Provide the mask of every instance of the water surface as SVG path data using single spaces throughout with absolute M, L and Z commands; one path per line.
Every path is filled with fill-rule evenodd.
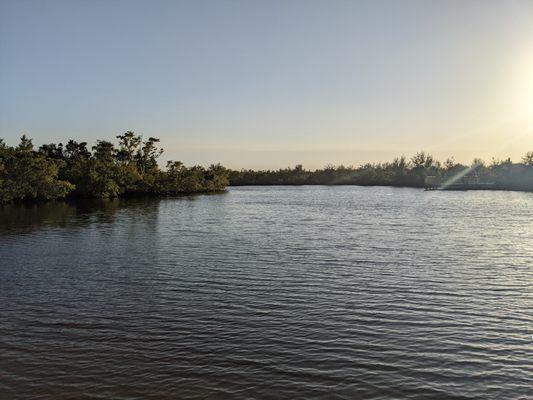
M 344 187 L 240 187 L 225 194 L 155 200 L 101 201 L 74 204 L 52 203 L 29 207 L 11 206 L 0 208 L 0 399 L 402 399 L 532 399 L 533 373 L 533 194 L 505 192 L 427 192 L 411 189 Z

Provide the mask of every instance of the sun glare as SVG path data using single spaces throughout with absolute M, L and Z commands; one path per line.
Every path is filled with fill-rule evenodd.
M 525 62 L 521 66 L 518 72 L 519 74 L 517 77 L 518 85 L 519 101 L 518 110 L 522 116 L 526 118 L 529 127 L 533 127 L 533 54 L 530 53 Z

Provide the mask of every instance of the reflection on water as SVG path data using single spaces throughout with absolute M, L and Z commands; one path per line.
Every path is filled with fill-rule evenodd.
M 40 228 L 66 228 L 83 227 L 91 223 L 112 223 L 116 217 L 116 213 L 122 209 L 132 211 L 136 208 L 141 210 L 140 215 L 157 212 L 157 207 L 160 200 L 152 198 L 142 199 L 110 199 L 80 200 L 73 202 L 65 202 L 61 201 L 35 204 L 20 204 L 0 206 L 0 234 L 28 233 Z
M 525 193 L 483 192 L 426 192 L 408 189 L 342 187 L 233 188 L 227 194 L 170 199 L 112 200 L 2 207 L 0 211 L 0 399 L 28 399 L 99 398 L 103 399 L 248 398 L 311 398 L 420 399 L 435 398 L 524 399 L 531 395 L 533 368 L 532 331 L 533 195 Z

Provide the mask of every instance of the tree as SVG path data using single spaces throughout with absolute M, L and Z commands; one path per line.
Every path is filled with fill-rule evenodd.
M 125 162 L 130 162 L 134 160 L 135 155 L 139 150 L 140 144 L 141 146 L 142 137 L 137 135 L 132 131 L 128 131 L 121 135 L 116 136 L 117 139 L 119 139 L 119 149 L 117 152 L 117 160 Z
M 24 133 L 21 138 L 19 144 L 16 149 L 20 152 L 29 152 L 33 151 L 33 144 L 31 139 L 29 139 Z
M 128 131 L 121 135 L 116 136 L 119 140 L 119 148 L 116 152 L 116 158 L 118 162 L 117 177 L 117 182 L 124 192 L 129 193 L 134 193 L 139 191 L 139 188 L 143 186 L 142 181 L 142 176 L 135 158 L 138 152 L 140 152 L 140 147 L 142 140 L 141 136 L 137 136 L 133 131 Z
M 526 154 L 523 158 L 522 161 L 525 165 L 529 166 L 533 166 L 533 151 L 531 151 L 527 153 Z
M 87 142 L 81 142 L 79 143 L 73 140 L 69 140 L 65 147 L 64 156 L 69 159 L 78 159 L 80 158 L 87 159 L 91 157 L 91 153 L 87 148 Z
M 53 143 L 50 144 L 45 144 L 39 147 L 39 152 L 45 155 L 46 157 L 60 160 L 64 158 L 63 147 L 62 142 L 57 145 Z
M 229 171 L 226 168 L 219 164 L 212 164 L 209 168 L 206 173 L 206 177 L 208 182 L 208 189 L 215 191 L 220 191 L 230 184 L 228 179 L 229 175 Z
M 137 162 L 141 172 L 143 174 L 157 169 L 157 158 L 163 153 L 163 149 L 158 148 L 156 144 L 161 140 L 151 137 L 148 140 L 143 142 L 140 150 L 136 156 Z
M 122 193 L 121 189 L 116 180 L 117 176 L 117 170 L 115 162 L 115 150 L 114 146 L 110 141 L 98 140 L 96 145 L 93 148 L 93 159 L 90 165 L 89 174 L 89 193 L 95 197 L 116 197 Z
M 63 198 L 70 194 L 77 196 L 102 198 L 136 194 L 171 194 L 205 192 L 223 190 L 228 184 L 229 171 L 218 164 L 212 165 L 207 169 L 201 166 L 188 168 L 178 161 L 168 163 L 166 172 L 160 169 L 157 160 L 163 151 L 158 145 L 159 139 L 152 137 L 145 141 L 131 130 L 117 136 L 118 142 L 117 148 L 112 142 L 99 139 L 90 152 L 87 148 L 87 143 L 69 140 L 66 145 L 50 143 L 41 145 L 36 152 L 30 138 L 24 135 L 16 147 L 10 147 L 0 138 L 0 203 L 24 200 Z M 294 171 L 304 171 L 301 166 Z
M 2 142 L 0 146 L 0 202 L 7 202 L 27 200 L 50 200 L 64 197 L 75 188 L 72 183 L 58 179 L 59 168 L 64 164 L 63 160 L 51 158 L 45 153 L 33 151 L 32 140 L 23 135 L 18 146 L 15 148 L 8 147 Z

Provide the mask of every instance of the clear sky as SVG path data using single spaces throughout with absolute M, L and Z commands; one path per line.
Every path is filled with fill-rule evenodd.
M 181 160 L 188 164 L 220 162 L 230 167 L 275 168 L 301 163 L 313 169 L 330 163 L 346 165 L 388 160 L 395 156 L 425 150 L 442 159 L 454 155 L 457 161 L 469 162 L 474 156 L 518 159 L 533 148 L 533 1 L 343 1 L 326 0 L 142 1 L 128 0 L 54 1 L 0 0 L 0 137 L 12 145 L 23 132 L 39 143 L 65 141 L 70 138 L 92 142 L 99 138 L 112 138 L 126 130 L 160 138 L 167 159 Z

